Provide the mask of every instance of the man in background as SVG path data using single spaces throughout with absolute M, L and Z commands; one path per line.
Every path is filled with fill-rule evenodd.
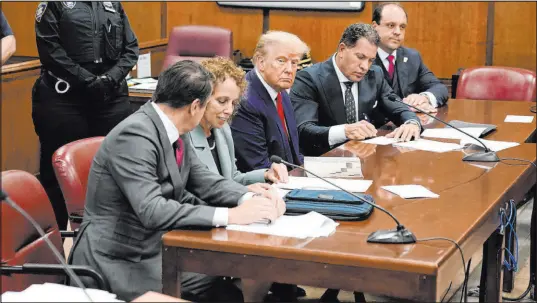
M 12 30 L 3 12 L 1 14 L 1 26 L 0 24 L 1 30 L 0 37 L 1 41 L 0 41 L 2 57 L 1 60 L 1 64 L 4 65 L 7 60 L 15 53 L 16 49 L 16 40 Z
M 380 41 L 376 58 L 374 63 L 382 69 L 385 79 L 399 97 L 403 99 L 403 102 L 415 106 L 428 113 L 436 112 L 436 108 L 445 105 L 448 99 L 448 91 L 445 85 L 439 80 L 435 76 L 427 67 L 424 63 L 419 52 L 414 49 L 403 47 L 408 20 L 407 14 L 403 7 L 396 3 L 384 3 L 379 5 L 374 9 L 372 21 L 372 26 L 376 30 L 380 37 Z

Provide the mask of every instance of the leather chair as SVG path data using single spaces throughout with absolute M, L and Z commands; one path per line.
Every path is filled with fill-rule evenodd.
M 0 269 L 1 277 L 0 292 L 13 291 L 21 291 L 33 284 L 39 284 L 47 282 L 62 284 L 65 280 L 65 272 L 45 242 L 28 220 L 15 210 L 7 202 L 1 201 L 1 265 Z M 47 237 L 64 257 L 64 252 L 62 242 L 62 236 L 74 236 L 73 232 L 63 232 L 59 231 L 54 213 L 51 204 L 45 191 L 37 178 L 28 172 L 13 170 L 2 172 L 1 180 L 2 190 L 7 193 L 12 200 L 30 215 L 45 232 Z M 85 266 L 70 266 L 79 275 L 95 278 L 101 289 L 109 290 L 108 286 L 100 274 Z
M 536 101 L 536 75 L 533 71 L 517 68 L 490 66 L 477 67 L 464 69 L 460 74 L 456 91 L 456 98 L 461 99 L 496 100 Z
M 232 58 L 232 52 L 233 40 L 231 31 L 220 27 L 210 26 L 188 25 L 190 26 L 179 26 L 173 28 L 169 35 L 167 51 L 162 70 L 163 70 L 177 62 L 183 60 L 187 60 L 200 61 L 204 59 L 219 56 L 228 58 Z
M 53 155 L 52 161 L 54 170 L 62 192 L 64 197 L 71 224 L 71 228 L 74 230 L 79 227 L 83 217 L 86 196 L 87 182 L 90 168 L 94 157 L 101 144 L 105 137 L 92 137 L 71 142 L 59 148 Z

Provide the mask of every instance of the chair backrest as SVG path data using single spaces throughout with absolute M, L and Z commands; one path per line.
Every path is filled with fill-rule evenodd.
M 231 31 L 222 27 L 208 26 L 191 25 L 187 26 L 179 26 L 173 28 L 169 35 L 167 51 L 162 70 L 172 65 L 177 61 L 186 60 L 200 61 L 207 58 L 218 56 L 229 58 L 232 57 L 233 40 Z
M 58 149 L 54 154 L 52 159 L 54 171 L 64 197 L 68 213 L 82 217 L 83 216 L 87 187 L 87 182 L 92 162 L 94 158 L 105 137 L 92 137 L 71 142 Z M 79 223 L 71 221 L 71 227 L 73 230 L 79 227 Z
M 2 264 L 11 266 L 22 265 L 26 263 L 38 263 L 59 264 L 43 239 L 28 221 L 5 202 L 1 202 L 1 254 Z M 50 240 L 63 255 L 63 247 L 55 216 L 49 199 L 44 189 L 37 178 L 28 172 L 13 170 L 2 172 L 2 189 L 41 226 Z M 1 275 L 0 294 L 9 291 L 21 291 L 33 284 L 39 284 L 47 282 L 56 283 L 63 283 L 64 276 L 53 276 L 18 274 L 7 276 Z
M 497 100 L 536 101 L 536 75 L 533 71 L 517 68 L 490 66 L 484 66 L 464 69 L 459 77 L 456 93 L 456 98 L 461 99 Z

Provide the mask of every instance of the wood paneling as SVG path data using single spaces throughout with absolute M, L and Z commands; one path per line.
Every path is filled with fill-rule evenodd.
M 536 2 L 495 2 L 495 9 L 493 61 L 493 65 L 524 68 L 536 71 Z
M 357 22 L 370 23 L 372 15 L 372 2 L 367 2 L 363 11 L 358 13 L 354 12 L 334 12 L 300 11 L 276 10 L 271 10 L 269 26 L 270 30 L 280 30 L 290 32 L 297 35 L 310 46 L 312 59 L 313 61 L 317 62 L 325 60 L 336 51 L 338 43 L 345 28 L 349 25 Z
M 132 28 L 138 39 L 139 44 L 140 43 L 157 40 L 161 39 L 161 6 L 165 4 L 159 2 L 121 2 L 127 15 Z
M 13 169 L 23 170 L 34 174 L 39 171 L 39 143 L 34 128 L 31 114 L 32 108 L 31 94 L 33 85 L 39 75 L 40 69 L 40 65 L 38 61 L 33 61 L 20 64 L 26 66 L 30 66 L 31 69 L 21 68 L 22 71 L 9 74 L 2 74 L 1 92 L 2 90 L 1 111 L 1 167 L 2 171 Z
M 426 65 L 440 78 L 451 78 L 458 68 L 485 65 L 486 51 L 487 3 L 483 2 L 403 2 L 408 15 L 408 26 L 406 32 L 405 45 L 419 50 Z
M 9 23 L 13 31 L 16 38 L 17 48 L 14 56 L 29 56 L 36 57 L 38 56 L 35 38 L 35 13 L 39 2 L 2 2 L 1 8 Z
M 262 32 L 263 18 L 261 9 L 248 9 L 226 8 L 220 7 L 216 2 L 167 2 L 167 33 L 169 33 L 173 27 L 184 25 L 207 25 L 218 26 L 230 29 L 233 33 L 233 50 L 240 49 L 245 56 L 252 57 L 256 42 L 259 36 Z

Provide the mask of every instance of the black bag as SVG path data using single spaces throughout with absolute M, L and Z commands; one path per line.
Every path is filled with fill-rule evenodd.
M 371 214 L 373 210 L 373 206 L 362 201 L 360 199 L 340 190 L 317 190 L 295 189 L 287 193 L 284 199 L 286 202 L 286 215 L 302 215 L 314 211 L 324 215 L 334 220 L 349 221 L 361 221 L 367 219 Z M 373 204 L 376 203 L 371 195 L 356 193 L 357 196 Z

